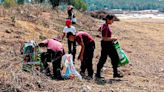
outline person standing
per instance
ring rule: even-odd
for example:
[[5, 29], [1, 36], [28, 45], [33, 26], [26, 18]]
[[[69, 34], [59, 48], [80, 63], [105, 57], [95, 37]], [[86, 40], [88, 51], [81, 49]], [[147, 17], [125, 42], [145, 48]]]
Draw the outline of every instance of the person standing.
[[[74, 26], [72, 26], [72, 23], [70, 19], [68, 19], [66, 20], [66, 25], [63, 30], [62, 41], [64, 38], [67, 35], [68, 32], [71, 32], [74, 35], [76, 34], [76, 30]], [[71, 41], [69, 39], [67, 40], [67, 44], [68, 44], [68, 53], [73, 55], [73, 61], [75, 61], [75, 54], [76, 54], [76, 42], [75, 41]], [[68, 38], [68, 37], [67, 37]]]
[[67, 8], [67, 10], [68, 18], [71, 19], [72, 23], [72, 24], [76, 24], [76, 18], [74, 13], [73, 12], [74, 7], [71, 5], [70, 4]]
[[52, 77], [59, 80], [63, 80], [63, 78], [61, 74], [61, 61], [62, 57], [64, 54], [64, 49], [62, 44], [58, 41], [54, 39], [47, 39], [45, 40], [40, 43], [39, 44], [40, 47], [47, 47], [47, 52], [43, 53], [45, 52], [41, 53], [41, 60], [43, 63], [44, 67], [46, 71], [46, 75], [51, 75], [50, 70], [48, 66], [48, 63], [46, 62], [52, 62], [53, 70], [53, 75]]
[[117, 67], [118, 69], [118, 66], [119, 58], [116, 50], [113, 45], [113, 43], [116, 39], [117, 41], [117, 38], [112, 37], [112, 33], [111, 24], [112, 24], [115, 17], [114, 15], [107, 15], [105, 19], [105, 23], [97, 30], [100, 31], [102, 35], [101, 46], [101, 55], [99, 61], [97, 65], [97, 71], [95, 77], [98, 78], [104, 78], [101, 75], [101, 70], [103, 67], [106, 61], [108, 55], [110, 57], [113, 69], [113, 77], [116, 78], [116, 77], [120, 78], [124, 76], [120, 73], [119, 74]]
[[81, 49], [80, 53], [78, 57], [79, 60], [81, 60], [81, 69], [80, 73], [82, 76], [86, 76], [85, 75], [86, 68], [88, 72], [88, 76], [89, 80], [91, 78], [92, 80], [93, 76], [93, 69], [92, 65], [93, 67], [92, 62], [93, 56], [94, 54], [95, 44], [94, 40], [92, 36], [86, 32], [79, 32], [75, 35], [74, 35], [70, 32], [66, 35], [68, 35], [68, 39], [72, 41], [76, 41], [81, 47]]

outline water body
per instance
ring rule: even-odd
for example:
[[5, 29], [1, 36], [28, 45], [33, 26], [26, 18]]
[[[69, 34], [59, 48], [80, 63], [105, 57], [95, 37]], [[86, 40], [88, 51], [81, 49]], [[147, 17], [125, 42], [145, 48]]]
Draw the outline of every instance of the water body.
[[148, 18], [151, 19], [149, 18], [156, 19], [164, 19], [164, 13], [160, 13], [162, 14], [114, 14], [119, 18], [128, 19], [132, 19], [132, 18], [136, 19], [140, 19], [145, 18], [143, 19]]

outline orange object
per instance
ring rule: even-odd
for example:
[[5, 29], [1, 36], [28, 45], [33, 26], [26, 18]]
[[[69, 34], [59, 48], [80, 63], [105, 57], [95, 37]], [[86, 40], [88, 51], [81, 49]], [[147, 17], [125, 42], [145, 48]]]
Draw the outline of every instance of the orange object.
[[75, 78], [75, 75], [74, 74], [70, 74], [69, 78], [71, 79]]

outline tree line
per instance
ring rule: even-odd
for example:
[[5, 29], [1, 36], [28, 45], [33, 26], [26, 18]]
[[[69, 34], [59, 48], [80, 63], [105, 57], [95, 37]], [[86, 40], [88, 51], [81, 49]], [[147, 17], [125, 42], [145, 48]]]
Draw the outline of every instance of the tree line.
[[86, 3], [82, 0], [0, 0], [0, 3], [3, 4], [8, 5], [6, 6], [11, 6], [15, 4], [21, 4], [30, 3], [34, 4], [45, 3], [49, 3], [53, 6], [51, 7], [54, 8], [58, 6], [62, 3], [68, 4], [69, 5], [73, 5], [76, 9], [83, 10], [84, 11], [88, 9], [88, 7]]
[[5, 3], [3, 2], [8, 3], [5, 5], [9, 5], [14, 2], [18, 4], [33, 3], [31, 4], [40, 3], [50, 3], [50, 6], [51, 4], [52, 8], [54, 8], [58, 6], [62, 3], [69, 4], [67, 5], [72, 5], [77, 9], [85, 11], [86, 10], [94, 11], [95, 10], [109, 9], [114, 9], [131, 10], [146, 10], [153, 9], [160, 10], [164, 11], [164, 0], [0, 0], [0, 3]]
[[159, 9], [164, 10], [164, 0], [85, 0], [87, 3], [89, 7], [88, 6], [88, 10], [92, 11], [94, 10], [109, 9], [115, 9], [130, 10], [144, 10], [155, 9]]

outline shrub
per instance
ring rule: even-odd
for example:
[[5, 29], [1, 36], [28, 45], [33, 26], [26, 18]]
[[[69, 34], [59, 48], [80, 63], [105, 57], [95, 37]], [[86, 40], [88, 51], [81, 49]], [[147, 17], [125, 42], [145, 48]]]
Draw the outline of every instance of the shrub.
[[6, 8], [9, 8], [15, 6], [16, 4], [15, 0], [4, 0], [3, 6]]

